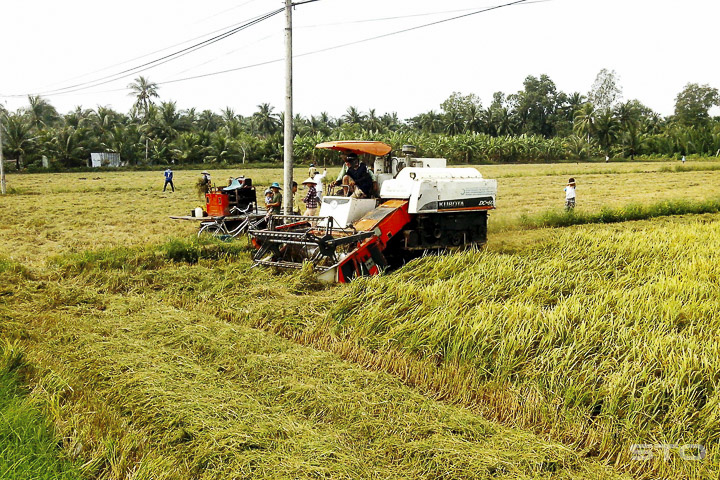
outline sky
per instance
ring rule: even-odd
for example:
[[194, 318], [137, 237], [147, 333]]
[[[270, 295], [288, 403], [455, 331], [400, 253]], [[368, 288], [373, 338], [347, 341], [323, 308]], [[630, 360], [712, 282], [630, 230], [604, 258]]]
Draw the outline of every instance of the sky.
[[[720, 88], [720, 64], [714, 56], [716, 18], [720, 16], [720, 2], [712, 0], [533, 0], [480, 13], [473, 13], [513, 1], [507, 0], [318, 0], [293, 9], [294, 113], [308, 117], [324, 112], [339, 118], [351, 105], [361, 111], [396, 112], [402, 120], [439, 107], [454, 92], [479, 95], [485, 107], [491, 103], [493, 92], [516, 93], [527, 76], [549, 75], [561, 92], [587, 94], [601, 68], [616, 71], [624, 100], [637, 99], [663, 116], [672, 115], [676, 96], [688, 82]], [[278, 114], [285, 109], [285, 17], [283, 12], [204, 48], [143, 71], [132, 69], [190, 46], [284, 6], [283, 0], [126, 0], [117, 3], [92, 0], [27, 0], [2, 2], [0, 9], [0, 102], [12, 111], [28, 105], [27, 94], [41, 94], [63, 114], [79, 106], [90, 108], [108, 106], [127, 113], [135, 101], [127, 87], [139, 74], [158, 84], [159, 101], [175, 101], [180, 109], [221, 111], [227, 107], [244, 116], [251, 115], [260, 103], [270, 103]], [[462, 15], [467, 16], [402, 33], [393, 33]], [[184, 79], [227, 70], [235, 71], [188, 80]], [[77, 85], [74, 92], [62, 94], [58, 89]]]

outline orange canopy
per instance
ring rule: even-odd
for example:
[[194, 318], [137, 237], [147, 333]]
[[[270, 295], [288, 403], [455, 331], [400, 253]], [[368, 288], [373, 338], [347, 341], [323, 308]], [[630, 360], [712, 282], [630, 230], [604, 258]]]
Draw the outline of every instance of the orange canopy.
[[374, 141], [333, 141], [331, 142], [325, 142], [316, 145], [316, 148], [323, 149], [329, 149], [360, 154], [364, 153], [376, 156], [382, 156], [388, 154], [392, 149], [390, 146], [382, 142]]

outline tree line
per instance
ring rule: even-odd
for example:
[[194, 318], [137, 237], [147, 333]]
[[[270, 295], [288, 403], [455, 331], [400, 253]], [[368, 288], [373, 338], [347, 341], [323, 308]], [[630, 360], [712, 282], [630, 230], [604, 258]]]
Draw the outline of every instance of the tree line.
[[[345, 139], [381, 140], [397, 148], [408, 143], [416, 145], [423, 156], [448, 158], [451, 162], [523, 162], [591, 159], [604, 156], [630, 158], [641, 156], [717, 155], [720, 150], [720, 118], [710, 116], [711, 107], [720, 105], [718, 89], [689, 82], [676, 97], [674, 115], [663, 117], [637, 100], [622, 101], [622, 92], [615, 72], [603, 69], [587, 94], [561, 92], [547, 75], [526, 77], [522, 90], [512, 94], [496, 92], [486, 108], [475, 94], [452, 93], [438, 108], [401, 120], [396, 113], [377, 114], [375, 109], [363, 112], [351, 105], [343, 116], [335, 118], [324, 112], [308, 117], [294, 116], [294, 150], [297, 162], [330, 161], [336, 156], [313, 148], [322, 141]], [[3, 132], [3, 151], [6, 159], [15, 159], [18, 167], [39, 168], [45, 156], [51, 168], [59, 169], [88, 166], [91, 152], [116, 152], [129, 165], [272, 163], [282, 161], [283, 113], [276, 113], [271, 104], [261, 103], [252, 115], [244, 117], [229, 107], [218, 113], [208, 110], [178, 109], [175, 101], [160, 101], [157, 85], [142, 76], [129, 85], [136, 102], [127, 115], [106, 107], [80, 108], [62, 115], [44, 98], [30, 95], [28, 106], [11, 113], [0, 106]]]

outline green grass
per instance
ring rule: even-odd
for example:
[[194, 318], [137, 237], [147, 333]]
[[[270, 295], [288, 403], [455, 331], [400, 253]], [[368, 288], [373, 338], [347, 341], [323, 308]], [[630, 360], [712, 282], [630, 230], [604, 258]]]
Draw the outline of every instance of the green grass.
[[23, 361], [17, 343], [4, 342], [0, 341], [0, 478], [23, 480], [31, 479], [46, 480], [79, 479], [79, 471], [73, 463], [62, 458], [64, 453], [58, 448], [58, 440], [53, 427], [21, 385], [18, 369]]
[[699, 164], [688, 164], [690, 165], [680, 164], [682, 165], [666, 166], [662, 167], [657, 171], [664, 172], [686, 172], [709, 171], [715, 171], [720, 170], [720, 165], [714, 164], [707, 165]]
[[639, 204], [630, 204], [616, 208], [604, 208], [597, 212], [591, 212], [580, 210], [561, 211], [555, 210], [533, 215], [522, 215], [520, 221], [520, 227], [525, 228], [564, 227], [596, 223], [614, 223], [649, 219], [659, 217], [677, 215], [714, 213], [720, 212], [720, 198], [701, 201], [671, 200], [647, 205]]

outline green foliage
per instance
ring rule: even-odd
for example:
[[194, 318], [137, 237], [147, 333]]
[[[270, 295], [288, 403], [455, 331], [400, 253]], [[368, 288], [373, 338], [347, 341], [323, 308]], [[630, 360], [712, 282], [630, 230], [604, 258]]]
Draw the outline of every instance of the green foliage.
[[614, 223], [627, 221], [642, 220], [658, 217], [676, 215], [715, 213], [720, 212], [720, 200], [708, 200], [704, 201], [665, 201], [649, 205], [633, 204], [614, 209], [607, 207], [598, 212], [585, 212], [581, 210], [559, 211], [550, 211], [536, 216], [522, 215], [520, 222], [523, 228], [562, 227], [595, 223]]
[[[394, 112], [379, 114], [374, 107], [365, 112], [351, 105], [340, 118], [333, 118], [325, 112], [307, 117], [297, 114], [294, 119], [295, 160], [300, 163], [337, 160], [333, 152], [314, 152], [314, 145], [323, 141], [342, 139], [375, 139], [389, 142], [397, 151], [408, 138], [435, 157], [446, 157], [457, 163], [476, 162], [528, 162], [591, 158], [599, 154], [632, 158], [638, 155], [715, 155], [720, 149], [720, 124], [709, 117], [708, 110], [718, 103], [718, 90], [707, 85], [688, 84], [676, 99], [675, 116], [663, 118], [636, 100], [619, 103], [621, 90], [615, 72], [602, 70], [587, 99], [578, 92], [568, 94], [561, 91], [547, 75], [527, 76], [520, 91], [508, 94], [497, 92], [486, 109], [477, 95], [454, 92], [437, 108], [402, 121]], [[80, 167], [88, 164], [90, 152], [116, 152], [129, 165], [276, 163], [283, 159], [283, 114], [267, 103], [261, 103], [251, 115], [244, 117], [228, 108], [220, 114], [211, 111], [179, 110], [174, 101], [152, 102], [159, 96], [157, 85], [142, 76], [129, 85], [136, 100], [135, 108], [126, 115], [105, 107], [90, 110], [78, 109], [61, 116], [45, 99], [31, 96], [29, 107], [7, 115], [4, 124], [4, 150], [6, 158], [17, 160], [17, 166], [41, 170], [43, 156], [48, 158], [52, 171]], [[577, 139], [585, 139], [587, 145], [581, 145]]]
[[4, 479], [68, 480], [80, 478], [79, 470], [71, 463], [63, 459], [61, 453], [57, 447], [58, 440], [53, 427], [38, 409], [26, 392], [21, 388], [18, 370], [24, 363], [22, 352], [19, 343], [0, 339], [0, 476]]
[[717, 88], [713, 88], [708, 85], [699, 85], [695, 83], [688, 83], [678, 95], [675, 100], [675, 115], [676, 119], [681, 125], [698, 127], [706, 124], [709, 118], [708, 112], [710, 108], [720, 104], [720, 95]]

